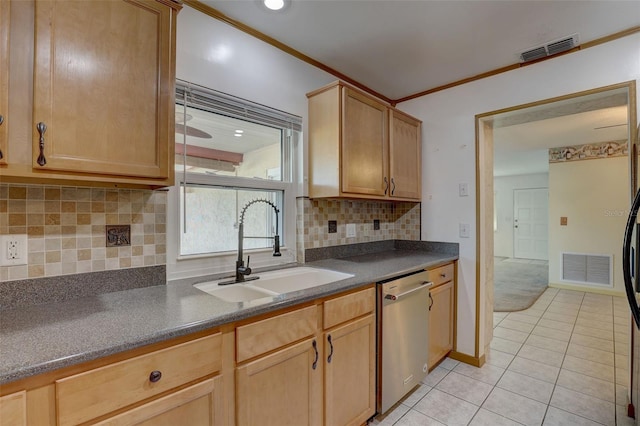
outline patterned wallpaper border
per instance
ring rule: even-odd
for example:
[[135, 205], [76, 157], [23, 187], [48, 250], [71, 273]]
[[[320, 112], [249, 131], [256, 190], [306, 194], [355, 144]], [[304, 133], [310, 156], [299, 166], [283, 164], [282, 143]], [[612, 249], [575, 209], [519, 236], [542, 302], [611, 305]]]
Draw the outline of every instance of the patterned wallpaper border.
[[551, 148], [549, 150], [549, 163], [556, 163], [570, 161], [576, 161], [593, 159], [619, 157], [628, 155], [628, 144], [626, 140], [608, 142]]

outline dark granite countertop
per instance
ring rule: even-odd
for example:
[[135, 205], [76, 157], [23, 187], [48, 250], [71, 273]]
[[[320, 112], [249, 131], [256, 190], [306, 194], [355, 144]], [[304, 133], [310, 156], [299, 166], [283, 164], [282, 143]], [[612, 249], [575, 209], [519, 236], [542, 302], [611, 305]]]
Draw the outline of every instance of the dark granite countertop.
[[60, 302], [22, 307], [0, 311], [0, 385], [42, 373], [217, 326], [362, 286], [406, 273], [443, 264], [458, 258], [456, 254], [427, 251], [423, 250], [397, 249], [336, 259], [327, 259], [308, 262], [304, 266], [323, 268], [353, 274], [352, 278], [304, 290], [263, 299], [261, 304], [228, 303], [192, 287], [192, 283], [203, 282], [203, 278], [101, 294]]

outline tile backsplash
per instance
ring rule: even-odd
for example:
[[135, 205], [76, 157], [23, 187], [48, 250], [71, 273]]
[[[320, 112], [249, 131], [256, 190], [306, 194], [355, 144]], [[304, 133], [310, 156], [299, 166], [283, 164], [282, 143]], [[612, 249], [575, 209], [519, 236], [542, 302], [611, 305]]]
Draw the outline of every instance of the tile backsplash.
[[[304, 250], [308, 249], [340, 245], [387, 240], [420, 240], [421, 224], [421, 203], [403, 202], [397, 203], [362, 200], [347, 200], [313, 199], [302, 197], [297, 199], [297, 250], [298, 262], [304, 262]], [[346, 238], [346, 224], [356, 224], [356, 237]], [[337, 233], [328, 233], [328, 220], [337, 220]], [[380, 220], [380, 230], [374, 230], [374, 219]]]
[[[0, 234], [28, 234], [28, 265], [0, 267], [0, 281], [53, 276], [147, 266], [162, 265], [166, 264], [166, 221], [167, 193], [161, 191], [10, 184], [0, 184]], [[106, 247], [105, 225], [131, 225], [131, 245], [122, 247]]]
[[[28, 265], [0, 266], [0, 281], [22, 280], [28, 278], [51, 277], [88, 272], [105, 271], [166, 264], [166, 226], [167, 192], [161, 191], [41, 185], [0, 184], [0, 234], [28, 234]], [[385, 240], [420, 240], [420, 203], [403, 202], [396, 203], [361, 200], [346, 200], [310, 199], [303, 197], [296, 200], [297, 220], [297, 238], [296, 247], [299, 262], [304, 262], [304, 251], [308, 249]], [[131, 245], [122, 247], [106, 247], [105, 225], [131, 225]], [[346, 224], [356, 224], [356, 237], [346, 238]], [[328, 220], [337, 221], [337, 233], [328, 233]], [[380, 229], [374, 231], [374, 222], [377, 218]]]

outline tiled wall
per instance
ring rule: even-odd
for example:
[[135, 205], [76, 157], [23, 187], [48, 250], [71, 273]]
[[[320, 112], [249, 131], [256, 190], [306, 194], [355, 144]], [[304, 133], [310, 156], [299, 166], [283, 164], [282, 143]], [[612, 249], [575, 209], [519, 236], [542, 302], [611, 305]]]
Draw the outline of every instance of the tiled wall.
[[[0, 184], [0, 234], [28, 234], [28, 264], [21, 266], [0, 266], [0, 281], [52, 276], [144, 266], [162, 265], [166, 263], [166, 192], [159, 191], [10, 184]], [[106, 248], [105, 224], [131, 225], [131, 246]]]
[[[361, 200], [337, 200], [297, 198], [297, 248], [298, 262], [303, 261], [305, 249], [366, 242], [397, 239], [404, 240], [420, 240], [420, 223], [421, 217], [420, 203], [412, 203], [408, 202], [396, 203]], [[356, 238], [346, 238], [346, 225], [350, 223], [356, 224]], [[337, 220], [337, 233], [328, 233], [328, 220]], [[374, 230], [373, 224], [374, 219], [380, 220], [380, 230]]]
[[[0, 234], [28, 234], [28, 265], [0, 266], [0, 281], [15, 280], [166, 264], [166, 226], [167, 192], [158, 191], [13, 184], [0, 184]], [[349, 200], [312, 200], [300, 197], [297, 201], [297, 246], [298, 262], [304, 262], [304, 249], [383, 240], [420, 240], [420, 204]], [[105, 228], [106, 224], [131, 225], [131, 246], [119, 247], [106, 247]], [[356, 238], [346, 238], [346, 223], [356, 223]], [[338, 233], [328, 234], [328, 220], [337, 220]], [[373, 219], [380, 219], [380, 230], [373, 230]]]

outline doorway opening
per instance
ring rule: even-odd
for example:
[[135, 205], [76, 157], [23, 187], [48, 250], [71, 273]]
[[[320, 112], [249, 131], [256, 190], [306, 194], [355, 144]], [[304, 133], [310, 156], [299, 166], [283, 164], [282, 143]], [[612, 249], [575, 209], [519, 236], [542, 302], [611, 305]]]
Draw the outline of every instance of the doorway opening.
[[[625, 216], [621, 211], [627, 210], [632, 189], [629, 183], [636, 175], [635, 167], [628, 157], [630, 134], [636, 123], [635, 98], [635, 83], [633, 81], [483, 114], [476, 116], [477, 148], [477, 214], [478, 220], [477, 251], [478, 303], [486, 313], [482, 326], [486, 346], [493, 336], [493, 313], [499, 272], [495, 266], [496, 255], [507, 259], [545, 262], [543, 254], [546, 249], [547, 259], [548, 283], [553, 287], [623, 295], [623, 285], [618, 265], [621, 236], [615, 234], [623, 232]], [[562, 263], [567, 254], [585, 254], [581, 259], [594, 255], [612, 254], [612, 281], [608, 286], [568, 279], [562, 275], [567, 266]], [[547, 188], [547, 231], [543, 224], [529, 221], [527, 238], [521, 241], [515, 231], [519, 231], [523, 219], [517, 214], [513, 199], [516, 190], [531, 190]], [[507, 177], [512, 181], [510, 188], [498, 179]], [[547, 247], [542, 239], [537, 239], [536, 234], [547, 234]], [[545, 199], [540, 191], [538, 201]], [[622, 225], [616, 226], [619, 215]], [[596, 172], [606, 166], [606, 172]]]

